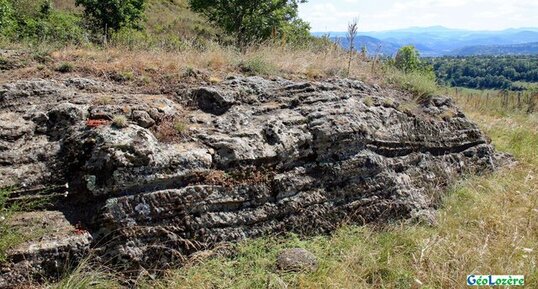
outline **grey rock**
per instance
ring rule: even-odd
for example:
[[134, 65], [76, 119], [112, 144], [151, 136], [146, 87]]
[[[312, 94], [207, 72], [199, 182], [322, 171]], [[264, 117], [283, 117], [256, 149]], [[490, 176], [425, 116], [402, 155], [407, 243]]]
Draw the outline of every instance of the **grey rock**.
[[[193, 253], [210, 249], [216, 244], [284, 232], [293, 232], [306, 235], [329, 233], [344, 223], [357, 224], [403, 219], [435, 224], [435, 210], [445, 189], [463, 175], [488, 172], [512, 162], [510, 157], [496, 153], [486, 136], [447, 97], [436, 97], [421, 103], [411, 112], [398, 110], [398, 103], [415, 101], [405, 94], [347, 79], [334, 79], [321, 82], [297, 82], [281, 79], [268, 80], [258, 77], [233, 77], [215, 86], [191, 88], [179, 91], [176, 96], [136, 94], [126, 87], [80, 79], [61, 82], [42, 80], [13, 82], [0, 86], [0, 187], [17, 186], [12, 198], [52, 198], [52, 209], [63, 213], [69, 222], [89, 228], [100, 258], [130, 271], [160, 269], [182, 264]], [[158, 130], [174, 126], [165, 122], [180, 118], [189, 130], [173, 143], [162, 143], [156, 136], [178, 132]], [[120, 130], [113, 127], [106, 120], [117, 114], [130, 115], [136, 123]], [[45, 255], [51, 260], [61, 261], [64, 255]], [[444, 119], [440, 117], [448, 111], [454, 116]], [[0, 266], [12, 269], [15, 263], [11, 262]], [[69, 186], [68, 196], [64, 198], [66, 182]], [[104, 96], [112, 101], [96, 101]], [[54, 277], [45, 270], [44, 277]]]
[[[89, 254], [92, 237], [87, 231], [73, 227], [65, 218], [61, 212], [51, 211], [20, 213], [10, 220], [10, 225], [24, 231], [23, 234], [26, 241], [8, 250], [8, 260], [0, 266], [0, 288], [8, 288], [15, 285], [46, 280], [46, 276], [61, 276], [70, 266], [74, 266]], [[38, 236], [35, 232], [42, 232]]]
[[300, 272], [315, 271], [318, 267], [318, 261], [315, 255], [308, 251], [304, 249], [300, 248], [294, 248], [290, 249], [287, 249], [280, 252], [277, 258], [276, 264], [278, 269], [283, 271], [290, 272]]
[[198, 108], [205, 112], [219, 115], [225, 113], [234, 103], [235, 98], [233, 93], [228, 91], [224, 92], [213, 88], [207, 88], [203, 87], [193, 91], [193, 99], [196, 101]]
[[154, 120], [153, 120], [148, 112], [140, 110], [136, 110], [132, 112], [132, 117], [137, 124], [142, 127], [145, 128], [149, 128], [156, 124]]

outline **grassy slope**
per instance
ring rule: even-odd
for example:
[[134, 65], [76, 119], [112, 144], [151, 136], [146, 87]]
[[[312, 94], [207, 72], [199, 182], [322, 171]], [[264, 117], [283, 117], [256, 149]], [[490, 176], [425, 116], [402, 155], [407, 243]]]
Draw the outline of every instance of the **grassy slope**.
[[[175, 36], [179, 39], [189, 39], [204, 35], [208, 38], [214, 38], [219, 31], [213, 26], [208, 24], [203, 17], [193, 12], [189, 9], [187, 0], [147, 0], [146, 5], [146, 22], [144, 26], [148, 33], [152, 35], [165, 35], [170, 38]], [[81, 7], [76, 7], [75, 0], [53, 0], [53, 7], [65, 11], [82, 11]], [[22, 0], [26, 2], [31, 0]]]

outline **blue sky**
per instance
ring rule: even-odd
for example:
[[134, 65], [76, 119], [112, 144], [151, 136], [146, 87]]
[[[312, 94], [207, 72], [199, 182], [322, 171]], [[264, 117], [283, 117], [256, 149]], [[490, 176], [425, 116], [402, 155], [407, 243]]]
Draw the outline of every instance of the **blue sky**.
[[406, 0], [334, 0], [330, 1], [314, 0], [309, 0], [309, 2], [300, 6], [300, 17], [311, 23], [313, 32], [344, 31], [348, 22], [355, 18], [359, 17], [359, 31], [376, 31], [417, 26], [429, 26], [440, 25], [452, 28], [460, 28], [476, 30], [501, 30], [506, 28], [529, 27], [538, 27], [538, 0]]

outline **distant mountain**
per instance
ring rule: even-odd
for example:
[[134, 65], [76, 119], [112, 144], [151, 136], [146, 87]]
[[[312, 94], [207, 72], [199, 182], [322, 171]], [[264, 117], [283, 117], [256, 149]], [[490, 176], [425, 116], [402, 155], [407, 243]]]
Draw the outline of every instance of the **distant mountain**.
[[[458, 29], [452, 29], [441, 26], [434, 26], [430, 27], [415, 27], [397, 30], [374, 32], [360, 32], [358, 41], [367, 37], [373, 38], [368, 41], [368, 43], [382, 43], [384, 47], [384, 54], [392, 54], [398, 50], [393, 48], [411, 44], [415, 46], [421, 53], [421, 55], [433, 57], [447, 55], [452, 55], [461, 49], [466, 47], [485, 46], [494, 46], [515, 45], [538, 42], [538, 28], [514, 28], [501, 31], [474, 31]], [[319, 33], [313, 33], [315, 36], [328, 35], [334, 39], [345, 39], [346, 32], [341, 32]]]
[[[372, 55], [391, 56], [397, 52], [400, 47], [398, 44], [396, 44], [380, 40], [379, 39], [367, 36], [358, 36], [355, 41], [354, 48], [360, 51], [365, 46], [368, 54]], [[335, 42], [340, 44], [344, 48], [350, 48], [348, 37], [332, 37], [331, 39]]]
[[538, 55], [538, 42], [534, 42], [532, 43], [517, 44], [507, 45], [481, 45], [464, 47], [453, 51], [449, 54], [456, 56], [488, 55]]

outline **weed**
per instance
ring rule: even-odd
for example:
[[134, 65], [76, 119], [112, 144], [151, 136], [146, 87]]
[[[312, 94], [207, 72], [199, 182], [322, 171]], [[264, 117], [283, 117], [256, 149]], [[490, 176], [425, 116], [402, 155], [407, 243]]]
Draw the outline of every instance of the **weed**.
[[113, 101], [112, 97], [107, 95], [102, 95], [104, 96], [101, 96], [96, 99], [95, 99], [93, 103], [97, 105], [109, 105], [113, 103]]
[[249, 75], [268, 75], [272, 74], [275, 70], [275, 68], [269, 63], [259, 56], [255, 56], [255, 57], [249, 59], [240, 65], [241, 71]]
[[415, 96], [418, 102], [422, 102], [428, 100], [432, 96], [437, 93], [439, 89], [435, 80], [435, 76], [430, 73], [427, 73], [418, 71], [410, 72], [406, 73], [396, 69], [392, 68], [386, 68], [386, 81], [390, 84], [396, 85], [398, 87], [409, 92]]
[[389, 98], [384, 98], [383, 101], [383, 106], [388, 107], [394, 107], [395, 105], [395, 103], [393, 99]]
[[69, 73], [74, 71], [74, 66], [73, 64], [68, 62], [63, 62], [65, 63], [61, 63], [55, 70], [61, 73]]
[[447, 121], [451, 119], [457, 115], [458, 114], [454, 111], [450, 109], [446, 110], [439, 115], [439, 119], [440, 118], [444, 120]]
[[411, 114], [419, 108], [419, 104], [417, 102], [413, 101], [407, 101], [400, 103], [397, 108], [400, 111], [409, 114]]
[[366, 106], [370, 107], [374, 105], [374, 101], [372, 97], [368, 96], [366, 97], [365, 97], [363, 101]]
[[176, 117], [171, 117], [161, 120], [158, 125], [153, 127], [154, 134], [159, 141], [167, 143], [171, 143], [176, 142], [187, 136], [188, 132], [188, 124], [183, 120]]
[[123, 71], [119, 72], [113, 72], [110, 77], [113, 80], [119, 82], [124, 82], [129, 81], [134, 79], [134, 73], [131, 71]]
[[123, 128], [127, 127], [129, 123], [127, 117], [123, 115], [118, 115], [114, 116], [112, 123], [115, 127], [119, 128]]
[[212, 76], [209, 78], [209, 82], [212, 84], [217, 84], [223, 81], [221, 79], [217, 77]]
[[180, 134], [182, 135], [185, 134], [188, 128], [188, 125], [185, 123], [181, 121], [175, 121], [173, 126], [176, 131]]

